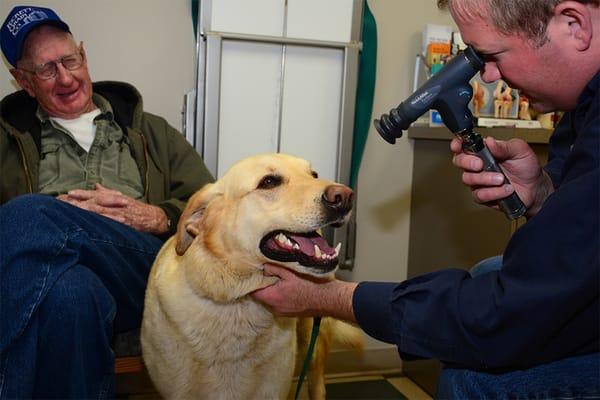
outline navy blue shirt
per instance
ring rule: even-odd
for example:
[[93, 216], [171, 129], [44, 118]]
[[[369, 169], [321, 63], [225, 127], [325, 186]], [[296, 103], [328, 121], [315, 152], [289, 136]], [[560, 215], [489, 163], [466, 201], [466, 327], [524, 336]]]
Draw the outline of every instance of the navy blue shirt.
[[600, 309], [599, 304], [600, 280], [599, 194], [600, 122], [600, 71], [588, 84], [579, 98], [576, 109], [564, 115], [551, 137], [549, 148], [549, 161], [545, 168], [553, 182], [556, 191], [548, 197], [540, 211], [513, 234], [505, 250], [502, 270], [472, 277], [465, 270], [445, 269], [398, 283], [362, 282], [356, 289], [353, 298], [353, 309], [359, 325], [370, 335], [380, 340], [396, 344], [403, 359], [435, 358], [454, 366], [470, 368], [521, 368], [599, 350]]

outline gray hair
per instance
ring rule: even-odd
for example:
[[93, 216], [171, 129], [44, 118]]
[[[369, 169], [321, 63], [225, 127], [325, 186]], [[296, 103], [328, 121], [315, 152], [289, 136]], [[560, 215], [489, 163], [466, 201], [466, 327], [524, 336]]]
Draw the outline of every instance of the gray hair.
[[[548, 23], [552, 17], [554, 8], [564, 0], [437, 0], [438, 8], [442, 10], [450, 8], [461, 11], [471, 16], [483, 17], [488, 21], [500, 32], [507, 35], [518, 34], [531, 41], [536, 46], [542, 46], [548, 39], [546, 33]], [[576, 0], [581, 3], [591, 4], [597, 7], [600, 6], [600, 0]]]

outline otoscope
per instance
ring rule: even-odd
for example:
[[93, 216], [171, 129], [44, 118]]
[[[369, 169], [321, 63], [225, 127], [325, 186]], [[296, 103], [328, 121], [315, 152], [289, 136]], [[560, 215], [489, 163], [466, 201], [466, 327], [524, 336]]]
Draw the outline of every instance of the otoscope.
[[[414, 121], [430, 109], [434, 109], [438, 111], [444, 123], [452, 133], [461, 138], [463, 150], [477, 156], [482, 159], [486, 171], [501, 172], [504, 176], [504, 182], [509, 183], [508, 179], [496, 162], [486, 145], [481, 135], [473, 131], [473, 117], [468, 107], [473, 91], [469, 81], [484, 65], [483, 59], [469, 46], [453, 58], [438, 72], [429, 79], [415, 92], [398, 106], [374, 121], [375, 126], [380, 135], [388, 142], [393, 144]], [[525, 214], [526, 208], [515, 191], [511, 195], [498, 201], [499, 206], [509, 219], [514, 220]]]

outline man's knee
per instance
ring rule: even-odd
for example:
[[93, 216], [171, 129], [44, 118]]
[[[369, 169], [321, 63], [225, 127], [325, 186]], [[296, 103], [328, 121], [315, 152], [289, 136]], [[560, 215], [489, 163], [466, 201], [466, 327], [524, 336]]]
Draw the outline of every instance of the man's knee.
[[600, 384], [597, 373], [600, 369], [600, 357], [598, 353], [572, 357], [525, 369], [517, 369], [501, 373], [495, 373], [462, 369], [444, 368], [439, 378], [436, 399], [474, 398], [598, 398], [600, 394]]
[[503, 256], [499, 255], [485, 259], [481, 261], [471, 268], [470, 273], [472, 277], [473, 277], [494, 271], [499, 271], [502, 267]]
[[47, 294], [40, 307], [40, 314], [41, 322], [46, 326], [68, 328], [85, 330], [90, 329], [94, 330], [103, 329], [108, 332], [111, 328], [116, 310], [115, 300], [97, 275], [87, 268], [79, 265], [69, 269], [62, 274]]

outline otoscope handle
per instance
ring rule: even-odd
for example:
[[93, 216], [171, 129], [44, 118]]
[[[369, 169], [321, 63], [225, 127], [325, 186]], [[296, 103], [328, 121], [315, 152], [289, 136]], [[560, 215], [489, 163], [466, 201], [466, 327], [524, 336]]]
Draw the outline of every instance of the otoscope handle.
[[[486, 146], [482, 137], [478, 134], [474, 132], [463, 133], [456, 136], [460, 136], [463, 140], [463, 150], [479, 157], [484, 162], [484, 170], [502, 173], [505, 184], [510, 182], [500, 167], [496, 162], [492, 154]], [[526, 207], [515, 191], [512, 194], [505, 198], [498, 200], [498, 205], [509, 219], [514, 220], [522, 216], [526, 211]]]

